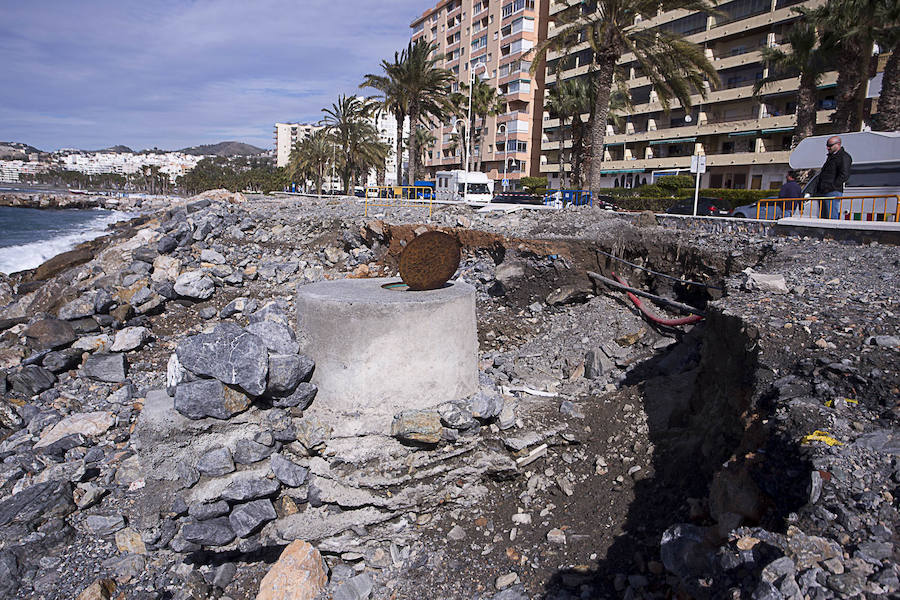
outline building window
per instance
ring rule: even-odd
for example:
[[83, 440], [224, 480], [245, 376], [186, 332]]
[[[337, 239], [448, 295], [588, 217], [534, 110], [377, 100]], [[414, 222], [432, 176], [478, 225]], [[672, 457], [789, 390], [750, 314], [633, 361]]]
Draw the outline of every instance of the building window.
[[487, 46], [487, 34], [486, 34], [474, 40], [471, 45], [473, 51], [483, 48]]
[[503, 6], [502, 11], [502, 17], [505, 18], [515, 13], [525, 9], [534, 10], [534, 0], [515, 0]]

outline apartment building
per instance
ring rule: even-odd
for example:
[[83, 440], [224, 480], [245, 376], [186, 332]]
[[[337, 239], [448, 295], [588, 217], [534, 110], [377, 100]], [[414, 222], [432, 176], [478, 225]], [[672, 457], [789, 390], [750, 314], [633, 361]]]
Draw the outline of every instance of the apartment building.
[[[502, 113], [475, 122], [475, 128], [482, 130], [480, 142], [476, 144], [473, 139], [470, 166], [472, 170], [479, 168], [500, 184], [505, 174], [510, 182], [510, 189], [517, 189], [521, 176], [540, 176], [541, 124], [543, 113], [543, 68], [534, 79], [529, 74], [532, 50], [546, 35], [550, 0], [442, 0], [412, 22], [412, 41], [423, 39], [437, 44], [436, 52], [444, 57], [440, 64], [456, 76], [452, 91], [461, 91], [470, 80], [473, 73], [497, 89], [503, 104]], [[461, 162], [460, 142], [453, 133], [454, 118], [433, 124], [431, 130], [436, 142], [426, 153], [424, 163], [427, 174], [433, 177], [436, 171], [466, 168]]]
[[275, 123], [274, 132], [276, 156], [276, 167], [284, 167], [288, 164], [291, 151], [297, 142], [307, 137], [317, 130], [323, 128], [323, 125], [303, 123]]
[[[659, 175], [688, 171], [692, 154], [706, 154], [708, 172], [701, 178], [701, 187], [751, 189], [777, 188], [783, 181], [788, 165], [791, 137], [796, 120], [797, 77], [788, 76], [765, 88], [760, 100], [751, 95], [755, 81], [770, 74], [761, 58], [762, 47], [779, 45], [797, 16], [791, 9], [798, 6], [816, 7], [825, 0], [734, 0], [717, 5], [722, 15], [711, 16], [701, 12], [681, 10], [666, 12], [644, 20], [641, 25], [678, 33], [702, 46], [720, 76], [721, 86], [709, 90], [706, 100], [694, 93], [690, 110], [684, 110], [676, 100], [666, 115], [647, 77], [643, 76], [633, 56], [625, 55], [620, 62], [628, 75], [627, 83], [634, 107], [630, 114], [623, 114], [621, 126], [608, 125], [601, 168], [605, 187], [629, 187], [652, 182]], [[548, 114], [543, 122], [541, 173], [549, 178], [551, 187], [559, 184], [562, 169], [568, 169], [569, 132], [560, 128], [560, 120]], [[553, 86], [557, 81], [585, 75], [593, 58], [588, 43], [580, 43], [563, 56], [552, 52], [547, 56], [546, 85]], [[835, 107], [836, 72], [827, 73], [818, 88], [817, 134], [831, 133], [829, 118]], [[548, 34], [554, 36], [566, 11], [593, 11], [594, 2], [555, 0], [550, 8]]]

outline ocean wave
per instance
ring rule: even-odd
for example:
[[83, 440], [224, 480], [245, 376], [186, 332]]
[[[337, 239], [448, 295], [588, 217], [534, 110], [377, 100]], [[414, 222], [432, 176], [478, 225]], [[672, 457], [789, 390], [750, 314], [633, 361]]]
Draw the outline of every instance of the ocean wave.
[[108, 233], [107, 226], [113, 223], [133, 218], [137, 214], [121, 211], [113, 211], [81, 225], [76, 229], [50, 239], [0, 248], [0, 272], [8, 274], [37, 267], [56, 255], [72, 249], [79, 244], [96, 238]]

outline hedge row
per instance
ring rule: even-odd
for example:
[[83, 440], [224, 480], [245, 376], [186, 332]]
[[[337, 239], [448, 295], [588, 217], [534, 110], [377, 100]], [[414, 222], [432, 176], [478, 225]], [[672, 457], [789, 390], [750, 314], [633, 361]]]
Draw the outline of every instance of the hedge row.
[[667, 198], [629, 197], [614, 198], [613, 202], [619, 209], [636, 211], [649, 210], [656, 212], [664, 212], [676, 203], [676, 199], [671, 197]]
[[[779, 191], [775, 190], [752, 190], [717, 188], [708, 188], [706, 189], [700, 189], [700, 196], [720, 198], [723, 200], [723, 204], [727, 204], [732, 208], [739, 206], [753, 203], [761, 199], [766, 198], [777, 197]], [[694, 188], [680, 188], [678, 191], [678, 197], [693, 197], [694, 193]]]

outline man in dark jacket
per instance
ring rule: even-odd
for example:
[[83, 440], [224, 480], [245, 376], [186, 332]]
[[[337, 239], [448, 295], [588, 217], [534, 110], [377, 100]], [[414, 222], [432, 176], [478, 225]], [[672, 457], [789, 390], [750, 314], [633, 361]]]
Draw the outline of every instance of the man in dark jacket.
[[[827, 140], [826, 146], [828, 155], [825, 162], [819, 174], [816, 189], [815, 196], [822, 197], [842, 197], [844, 186], [849, 178], [852, 161], [851, 156], [843, 149], [841, 138], [836, 135]], [[840, 219], [840, 200], [823, 200], [822, 218]]]
[[[781, 187], [779, 193], [778, 198], [783, 198], [794, 199], [801, 198], [802, 194], [802, 190], [796, 179], [796, 173], [793, 171], [789, 171], [786, 175], [786, 181]], [[793, 213], [798, 207], [799, 201], [792, 203], [784, 203], [782, 208], [785, 217]]]

